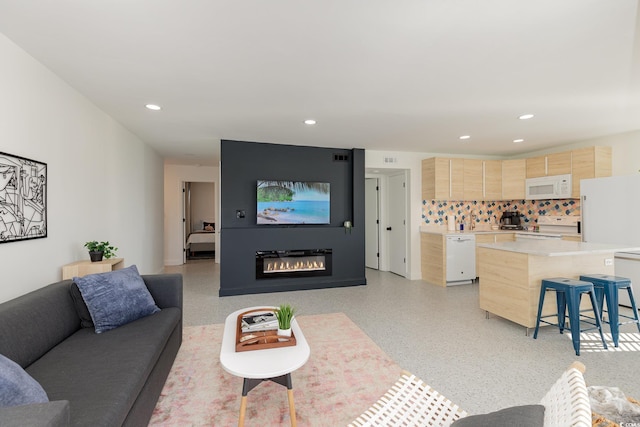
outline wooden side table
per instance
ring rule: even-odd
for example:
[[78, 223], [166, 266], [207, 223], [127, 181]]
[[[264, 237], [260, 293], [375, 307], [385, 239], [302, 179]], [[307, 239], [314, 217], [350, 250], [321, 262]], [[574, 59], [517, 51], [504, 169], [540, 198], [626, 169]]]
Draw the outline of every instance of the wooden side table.
[[90, 274], [108, 272], [124, 268], [124, 258], [111, 258], [96, 262], [92, 262], [89, 260], [84, 260], [65, 265], [62, 268], [62, 280], [71, 279], [74, 277], [81, 277]]

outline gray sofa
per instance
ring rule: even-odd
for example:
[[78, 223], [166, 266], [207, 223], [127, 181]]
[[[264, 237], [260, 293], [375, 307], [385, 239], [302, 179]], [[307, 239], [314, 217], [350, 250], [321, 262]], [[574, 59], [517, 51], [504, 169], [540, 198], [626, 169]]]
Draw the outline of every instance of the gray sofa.
[[0, 426], [143, 426], [147, 425], [182, 341], [182, 276], [178, 274], [142, 275], [143, 280], [161, 311], [98, 335], [92, 328], [83, 328], [70, 292], [72, 281], [66, 280], [49, 285], [0, 305], [0, 353], [22, 366], [45, 390], [50, 401], [46, 403], [0, 408]]

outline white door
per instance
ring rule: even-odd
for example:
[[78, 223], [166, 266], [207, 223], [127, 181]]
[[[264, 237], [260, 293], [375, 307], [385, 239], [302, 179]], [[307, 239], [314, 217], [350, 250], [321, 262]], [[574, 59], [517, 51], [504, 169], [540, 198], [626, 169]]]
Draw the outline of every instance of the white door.
[[389, 177], [388, 206], [388, 224], [386, 228], [388, 233], [389, 251], [389, 263], [390, 271], [401, 276], [406, 277], [406, 196], [405, 175], [403, 174]]
[[191, 226], [187, 219], [190, 218], [190, 183], [182, 182], [182, 189], [183, 198], [182, 209], [183, 235], [182, 244], [183, 264], [187, 263], [187, 257], [186, 240], [189, 234], [189, 230]]
[[365, 264], [367, 268], [379, 269], [379, 217], [378, 178], [367, 178], [365, 181]]
[[182, 184], [182, 263], [185, 264], [187, 263], [187, 226], [187, 222], [189, 207], [188, 192], [189, 184], [183, 181]]

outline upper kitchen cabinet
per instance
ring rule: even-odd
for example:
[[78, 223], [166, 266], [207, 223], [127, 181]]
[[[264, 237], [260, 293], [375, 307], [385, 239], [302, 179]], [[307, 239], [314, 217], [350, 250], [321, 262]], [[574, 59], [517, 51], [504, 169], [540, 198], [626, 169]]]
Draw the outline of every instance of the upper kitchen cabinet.
[[484, 172], [484, 200], [502, 200], [502, 160], [486, 160], [483, 162]]
[[584, 179], [612, 176], [612, 160], [611, 147], [603, 147], [595, 146], [571, 151], [572, 157], [571, 166], [572, 180], [572, 198], [580, 198], [580, 180]]
[[501, 200], [503, 190], [502, 186], [503, 180], [502, 172], [503, 168], [501, 160], [488, 160], [453, 158], [431, 158], [422, 160], [422, 192], [423, 200]]
[[547, 166], [547, 175], [551, 176], [558, 175], [568, 174], [572, 173], [572, 153], [570, 151], [558, 153], [550, 154], [546, 156]]
[[450, 194], [450, 200], [461, 200], [465, 199], [464, 190], [464, 170], [465, 160], [461, 158], [451, 158], [450, 161], [450, 185], [451, 189]]
[[569, 150], [568, 152], [555, 153], [544, 156], [532, 157], [526, 159], [526, 178], [534, 178], [548, 176], [567, 174], [571, 173], [572, 154]]
[[527, 178], [572, 174], [572, 197], [580, 198], [580, 179], [611, 176], [611, 147], [593, 147], [528, 158], [505, 160], [487, 160], [456, 158], [431, 158], [422, 160], [422, 190], [423, 200], [522, 200], [526, 198], [525, 182]]
[[450, 160], [443, 158], [430, 158], [422, 160], [422, 196], [423, 200], [446, 200], [450, 198]]
[[539, 177], [546, 176], [546, 156], [540, 156], [536, 157], [526, 158], [526, 178], [534, 178]]
[[463, 163], [464, 175], [464, 192], [463, 190], [464, 200], [484, 200], [483, 181], [483, 161], [476, 159], [464, 159]]
[[525, 199], [526, 162], [526, 159], [514, 159], [512, 160], [502, 160], [502, 199], [506, 200]]
[[462, 200], [464, 197], [464, 159], [434, 158], [430, 158], [422, 160], [422, 192], [423, 200]]

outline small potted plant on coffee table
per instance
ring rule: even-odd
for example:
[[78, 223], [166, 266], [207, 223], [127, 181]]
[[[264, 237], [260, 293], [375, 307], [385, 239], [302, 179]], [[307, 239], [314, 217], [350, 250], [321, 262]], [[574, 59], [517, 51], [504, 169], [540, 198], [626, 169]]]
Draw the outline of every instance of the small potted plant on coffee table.
[[283, 304], [275, 309], [275, 314], [277, 318], [278, 322], [278, 328], [277, 335], [285, 337], [291, 337], [291, 322], [294, 316], [295, 312], [295, 308], [288, 304]]
[[114, 257], [118, 248], [114, 247], [108, 242], [89, 241], [83, 245], [88, 249], [91, 261], [96, 262], [102, 261], [103, 258], [108, 259]]

